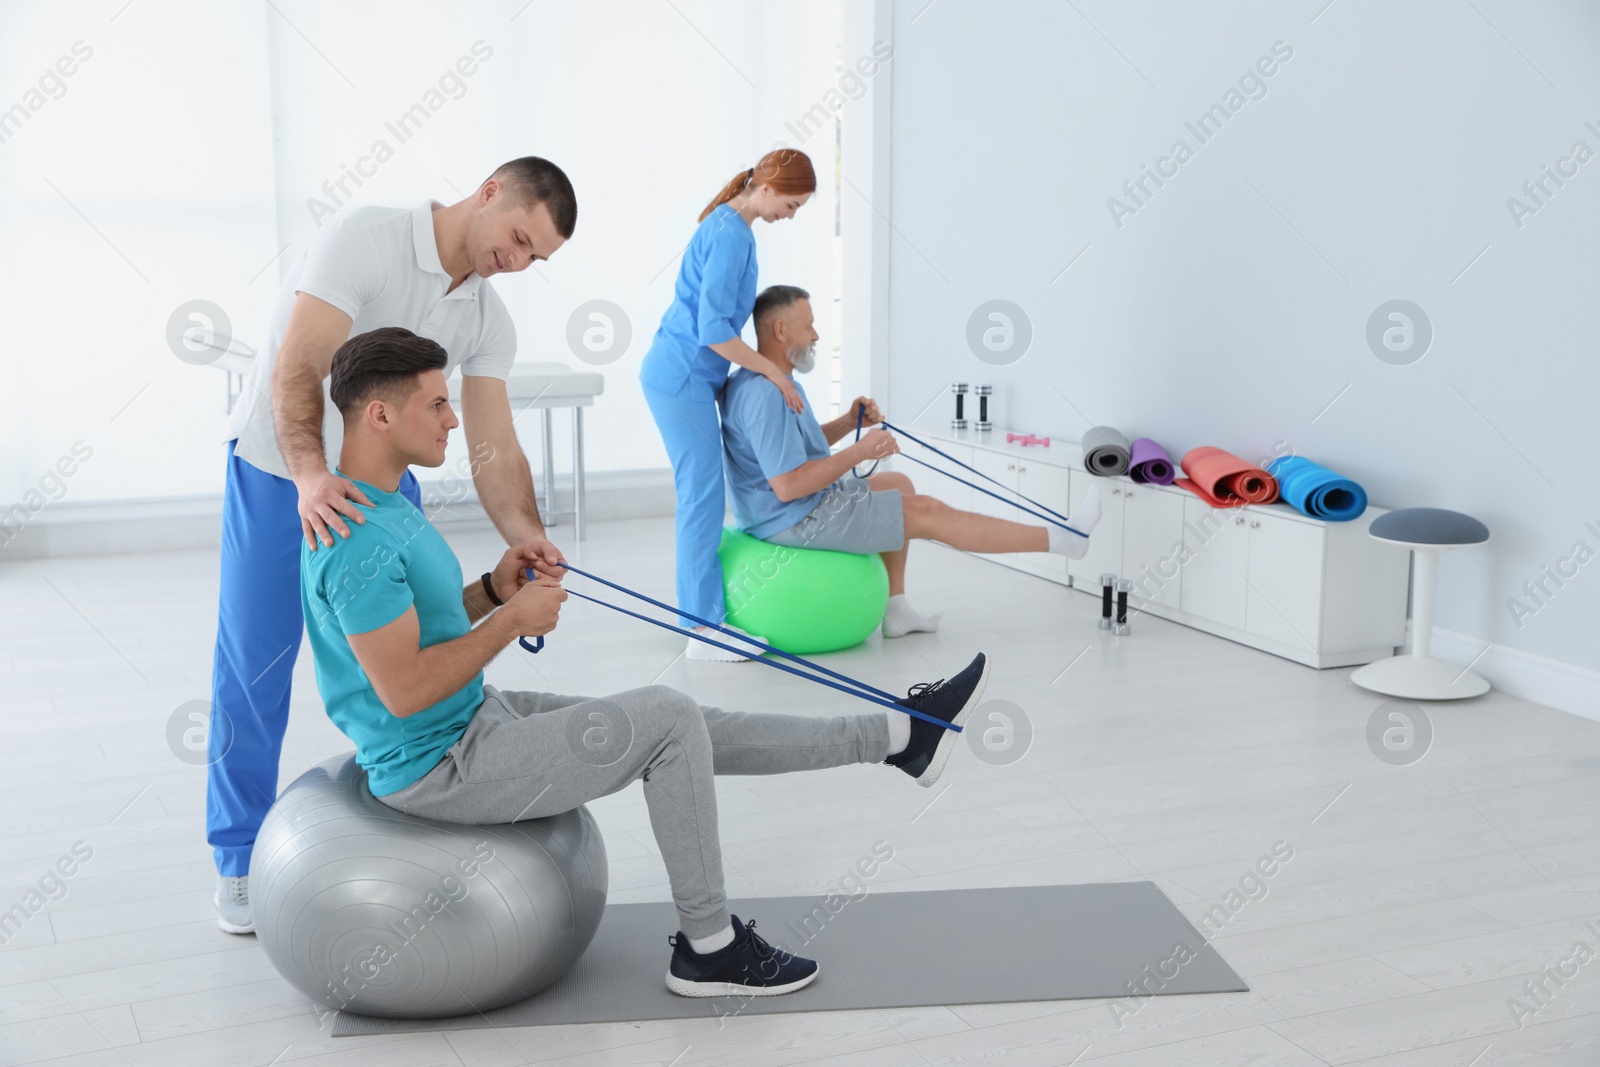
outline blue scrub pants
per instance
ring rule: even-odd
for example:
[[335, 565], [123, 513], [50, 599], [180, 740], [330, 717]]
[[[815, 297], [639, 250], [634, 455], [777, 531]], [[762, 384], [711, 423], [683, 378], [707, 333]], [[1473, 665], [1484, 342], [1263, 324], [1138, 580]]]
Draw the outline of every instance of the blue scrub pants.
[[[279, 761], [288, 717], [292, 674], [303, 635], [300, 565], [303, 536], [297, 507], [298, 495], [294, 482], [263, 471], [236, 456], [230, 440], [222, 520], [220, 593], [208, 739], [207, 835], [220, 875], [247, 876], [253, 845], [266, 812], [276, 798]], [[409, 469], [402, 477], [398, 490], [421, 510], [420, 489]]]
[[[676, 497], [675, 522], [676, 592], [678, 604], [686, 611], [721, 624], [725, 618], [724, 587], [718, 551], [726, 509], [721, 431], [716, 399], [693, 380], [673, 396], [642, 382], [643, 392], [660, 431], [673, 468]], [[679, 625], [689, 628], [697, 623], [680, 615]]]

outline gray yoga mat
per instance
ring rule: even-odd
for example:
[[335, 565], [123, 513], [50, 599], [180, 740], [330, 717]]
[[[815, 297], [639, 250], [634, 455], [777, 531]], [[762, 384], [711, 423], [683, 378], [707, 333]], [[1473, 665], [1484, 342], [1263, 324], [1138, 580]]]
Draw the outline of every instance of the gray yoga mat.
[[1085, 468], [1092, 474], [1107, 476], [1123, 475], [1127, 472], [1130, 460], [1130, 446], [1126, 436], [1111, 426], [1095, 426], [1084, 432], [1080, 440]]
[[729, 909], [774, 945], [819, 961], [819, 977], [807, 988], [776, 997], [687, 999], [670, 993], [663, 982], [672, 951], [665, 938], [678, 927], [671, 902], [608, 905], [594, 941], [569, 975], [536, 997], [483, 1014], [444, 1019], [408, 1021], [337, 1013], [332, 1036], [819, 1011], [1127, 996], [1130, 1009], [1148, 996], [1247, 991], [1248, 987], [1152, 882], [1142, 882], [901, 892], [874, 890], [853, 900], [834, 896], [836, 913], [824, 907], [824, 897], [780, 897], [729, 901]]

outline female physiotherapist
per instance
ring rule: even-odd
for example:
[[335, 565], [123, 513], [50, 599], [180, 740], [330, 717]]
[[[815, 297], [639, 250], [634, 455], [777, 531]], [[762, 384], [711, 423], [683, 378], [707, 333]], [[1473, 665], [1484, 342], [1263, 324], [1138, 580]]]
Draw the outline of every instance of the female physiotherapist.
[[[741, 339], [740, 332], [753, 311], [757, 281], [756, 247], [751, 225], [758, 218], [769, 223], [792, 217], [817, 189], [810, 158], [796, 149], [778, 149], [765, 155], [757, 165], [733, 178], [700, 215], [700, 224], [683, 255], [674, 296], [640, 368], [643, 390], [673, 465], [676, 494], [676, 593], [684, 611], [722, 624], [726, 612], [718, 550], [725, 511], [724, 469], [717, 399], [734, 363], [770, 378], [797, 413], [803, 407], [791, 379]], [[733, 662], [750, 658], [690, 639], [686, 655], [688, 659]], [[693, 620], [680, 617], [680, 624], [688, 628]]]

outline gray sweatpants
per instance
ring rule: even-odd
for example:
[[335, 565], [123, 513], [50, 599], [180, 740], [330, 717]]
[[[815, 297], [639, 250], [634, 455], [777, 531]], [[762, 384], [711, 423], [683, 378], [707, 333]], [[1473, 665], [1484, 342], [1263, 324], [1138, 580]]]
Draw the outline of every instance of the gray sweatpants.
[[728, 924], [713, 775], [766, 775], [860, 763], [882, 763], [889, 751], [888, 727], [885, 713], [826, 717], [731, 711], [702, 706], [681, 691], [657, 684], [597, 698], [498, 689], [485, 684], [483, 701], [461, 738], [423, 778], [378, 800], [407, 814], [458, 823], [491, 824], [553, 816], [642, 780], [653, 832], [666, 866], [683, 933], [694, 939], [720, 933]]

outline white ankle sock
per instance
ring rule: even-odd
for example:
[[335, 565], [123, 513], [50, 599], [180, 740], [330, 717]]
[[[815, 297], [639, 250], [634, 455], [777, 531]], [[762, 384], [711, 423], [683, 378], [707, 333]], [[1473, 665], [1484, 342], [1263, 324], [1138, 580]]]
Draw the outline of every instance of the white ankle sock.
[[731, 944], [734, 938], [734, 932], [731, 922], [719, 933], [702, 938], [689, 938], [690, 947], [697, 954], [704, 955], [716, 952]]
[[[1049, 540], [1048, 552], [1072, 559], [1082, 559], [1087, 553], [1089, 542], [1087, 536], [1080, 536], [1052, 524], [1047, 528]], [[1099, 486], [1092, 486], [1082, 503], [1069, 517], [1071, 526], [1086, 535], [1091, 534], [1101, 518], [1101, 503]]]
[[914, 610], [909, 604], [904, 594], [890, 596], [884, 618], [883, 631], [885, 637], [899, 637], [912, 632], [932, 632], [937, 630], [942, 614], [937, 612], [929, 615], [923, 615]]
[[888, 755], [893, 756], [902, 753], [908, 746], [911, 733], [911, 723], [910, 716], [896, 712], [885, 712], [888, 724], [889, 744]]

